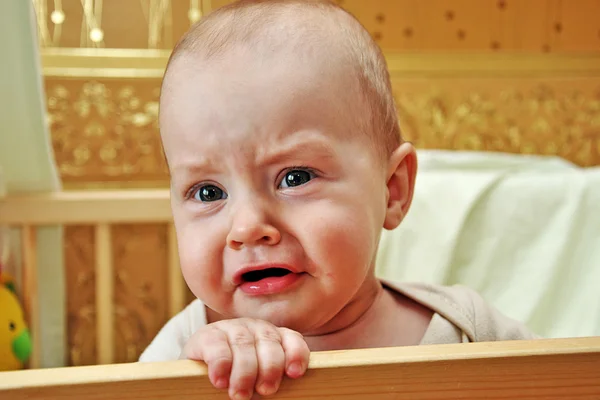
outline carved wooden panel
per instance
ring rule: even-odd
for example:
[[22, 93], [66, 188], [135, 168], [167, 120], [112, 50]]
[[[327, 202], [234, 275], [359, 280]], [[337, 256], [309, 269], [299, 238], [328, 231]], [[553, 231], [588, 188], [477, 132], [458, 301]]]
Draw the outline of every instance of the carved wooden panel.
[[123, 79], [101, 80], [63, 79], [52, 78], [46, 80], [48, 117], [52, 138], [53, 147], [63, 181], [68, 183], [106, 181], [110, 182], [133, 180], [152, 182], [163, 182], [168, 178], [159, 138], [157, 121], [160, 80], [152, 79], [141, 79], [131, 80]]
[[410, 80], [396, 80], [394, 84], [401, 122], [405, 138], [414, 142], [417, 148], [432, 149], [490, 151], [558, 156], [582, 166], [600, 165], [600, 78], [543, 80], [537, 79], [507, 79], [495, 78], [488, 79], [436, 79], [426, 82]]
[[167, 307], [168, 303], [167, 268], [167, 226], [158, 224], [117, 225], [113, 230], [113, 247], [115, 278], [115, 362], [131, 362], [136, 361], [141, 353], [168, 319]]
[[[417, 148], [492, 151], [557, 155], [583, 166], [600, 165], [599, 145], [600, 137], [600, 78], [524, 79], [508, 78], [472, 79], [462, 77], [453, 79], [394, 78], [393, 83], [405, 138], [414, 142]], [[68, 185], [106, 186], [168, 186], [168, 176], [161, 148], [157, 123], [157, 102], [158, 80], [110, 81], [57, 80], [47, 79], [49, 116], [55, 155], [63, 181]]]
[[96, 318], [95, 295], [95, 281], [94, 262], [95, 258], [94, 243], [94, 232], [92, 227], [86, 226], [65, 227], [64, 236], [67, 301], [67, 340], [68, 350], [67, 359], [68, 365], [92, 365], [96, 363]]
[[[159, 224], [116, 225], [111, 229], [114, 273], [114, 298], [113, 302], [115, 342], [114, 362], [134, 362], [168, 319], [167, 252], [167, 227]], [[97, 363], [96, 344], [96, 322], [94, 253], [94, 232], [92, 227], [82, 226], [65, 228], [65, 264], [67, 281], [68, 345], [68, 365], [92, 365]]]

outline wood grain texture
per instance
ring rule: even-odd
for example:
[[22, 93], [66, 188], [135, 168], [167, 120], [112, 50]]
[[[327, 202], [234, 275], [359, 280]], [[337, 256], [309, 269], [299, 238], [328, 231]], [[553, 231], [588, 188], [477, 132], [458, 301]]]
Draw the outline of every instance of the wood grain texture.
[[168, 228], [166, 223], [145, 223], [143, 224], [134, 224], [116, 225], [112, 227], [114, 274], [114, 309], [115, 317], [114, 332], [115, 338], [114, 363], [125, 363], [137, 361], [140, 355], [164, 325], [170, 316], [168, 311], [171, 300], [169, 288], [168, 253]]
[[67, 361], [69, 366], [93, 365], [97, 363], [96, 331], [96, 275], [95, 270], [96, 250], [93, 226], [67, 226], [64, 230], [64, 251], [67, 298], [66, 306], [67, 316], [67, 342], [68, 346]]
[[[437, 399], [600, 399], [600, 337], [593, 338], [559, 339], [404, 347], [312, 353], [308, 371], [305, 377], [297, 380], [285, 379], [276, 395], [270, 398], [290, 399]], [[0, 398], [21, 399], [57, 399], [61, 398], [94, 399], [227, 399], [226, 393], [213, 389], [207, 378], [207, 371], [204, 363], [182, 360], [162, 363], [142, 363], [20, 371], [0, 373]]]

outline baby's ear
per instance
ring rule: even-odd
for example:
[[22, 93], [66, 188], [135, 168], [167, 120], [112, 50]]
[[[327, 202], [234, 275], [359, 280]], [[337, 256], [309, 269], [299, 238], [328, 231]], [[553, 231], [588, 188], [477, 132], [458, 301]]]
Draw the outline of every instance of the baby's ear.
[[401, 222], [408, 211], [413, 198], [417, 167], [417, 160], [415, 150], [411, 143], [405, 142], [398, 147], [392, 154], [388, 162], [387, 177], [387, 208], [383, 228], [390, 230], [395, 229]]

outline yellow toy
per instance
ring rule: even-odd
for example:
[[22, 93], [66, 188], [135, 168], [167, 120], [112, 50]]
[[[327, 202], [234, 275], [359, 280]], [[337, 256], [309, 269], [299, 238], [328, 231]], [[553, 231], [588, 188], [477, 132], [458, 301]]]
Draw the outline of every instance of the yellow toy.
[[31, 352], [31, 341], [28, 329], [25, 322], [23, 311], [16, 295], [14, 287], [14, 281], [7, 274], [2, 274], [0, 264], [0, 371], [22, 369], [24, 362], [28, 359]]

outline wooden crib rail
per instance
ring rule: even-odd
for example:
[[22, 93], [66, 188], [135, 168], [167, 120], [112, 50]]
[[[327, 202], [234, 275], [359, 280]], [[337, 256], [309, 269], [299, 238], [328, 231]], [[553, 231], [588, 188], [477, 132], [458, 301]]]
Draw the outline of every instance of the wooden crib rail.
[[170, 195], [168, 189], [156, 189], [154, 190], [124, 190], [102, 191], [73, 191], [18, 195], [12, 195], [4, 199], [0, 199], [0, 225], [27, 226], [93, 224], [139, 223], [150, 222], [171, 222]]
[[[285, 379], [274, 399], [435, 399], [440, 400], [459, 399], [600, 399], [600, 338], [560, 339], [421, 346], [312, 353], [308, 372], [303, 378], [296, 380]], [[161, 363], [140, 363], [21, 371], [0, 373], [0, 398], [17, 400], [24, 399], [160, 399], [164, 400], [205, 399], [227, 399], [226, 392], [213, 389], [207, 377], [205, 364], [186, 360]]]

